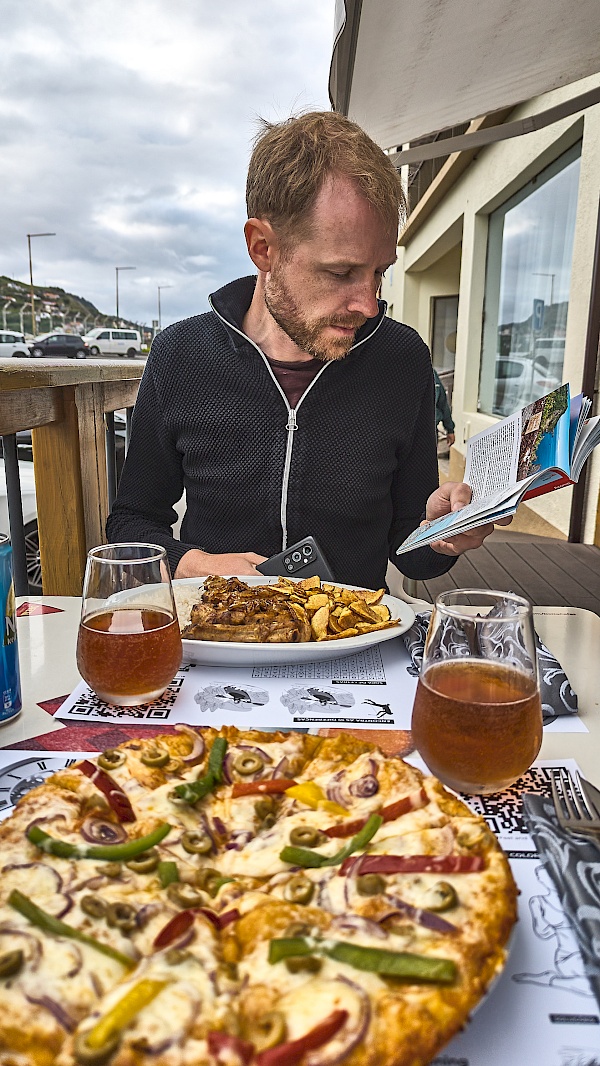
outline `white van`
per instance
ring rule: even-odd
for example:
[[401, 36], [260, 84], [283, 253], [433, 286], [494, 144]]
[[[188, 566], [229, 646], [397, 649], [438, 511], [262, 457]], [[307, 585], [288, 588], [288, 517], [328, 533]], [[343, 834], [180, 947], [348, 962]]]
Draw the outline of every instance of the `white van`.
[[141, 339], [139, 331], [130, 329], [118, 329], [94, 328], [83, 339], [88, 345], [92, 355], [104, 354], [109, 355], [117, 355], [127, 357], [134, 357], [139, 354], [141, 346]]

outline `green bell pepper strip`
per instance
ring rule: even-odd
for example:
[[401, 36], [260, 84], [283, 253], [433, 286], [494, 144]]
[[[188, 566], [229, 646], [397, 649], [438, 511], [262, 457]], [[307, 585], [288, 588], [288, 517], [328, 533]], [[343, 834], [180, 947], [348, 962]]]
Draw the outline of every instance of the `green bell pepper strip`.
[[207, 764], [207, 773], [195, 781], [175, 786], [173, 792], [178, 798], [189, 804], [193, 805], [213, 791], [216, 784], [222, 783], [223, 777], [223, 763], [228, 743], [225, 738], [217, 737], [213, 743]]
[[281, 860], [296, 866], [318, 868], [340, 864], [354, 852], [363, 848], [368, 844], [383, 823], [383, 819], [380, 815], [372, 814], [365, 824], [355, 836], [341, 849], [332, 858], [321, 855], [311, 849], [289, 846], [284, 847], [280, 854]]
[[284, 959], [293, 957], [320, 954], [363, 971], [411, 980], [449, 984], [455, 980], [457, 971], [455, 963], [451, 960], [405, 952], [398, 952], [352, 944], [346, 942], [326, 941], [321, 942], [309, 941], [303, 938], [283, 938], [270, 941], [268, 961], [273, 964]]
[[104, 845], [76, 844], [53, 837], [41, 829], [39, 825], [32, 825], [27, 831], [27, 839], [45, 853], [65, 858], [104, 860], [111, 862], [127, 862], [158, 844], [165, 838], [172, 828], [168, 823], [163, 823], [150, 833], [144, 836], [123, 843], [111, 845]]
[[70, 938], [84, 944], [113, 959], [128, 969], [132, 968], [137, 964], [134, 960], [108, 945], [52, 916], [40, 908], [30, 899], [15, 888], [10, 894], [7, 902], [33, 925], [54, 936]]
[[177, 864], [173, 861], [159, 861], [157, 868], [158, 875], [162, 888], [167, 888], [170, 884], [180, 881]]

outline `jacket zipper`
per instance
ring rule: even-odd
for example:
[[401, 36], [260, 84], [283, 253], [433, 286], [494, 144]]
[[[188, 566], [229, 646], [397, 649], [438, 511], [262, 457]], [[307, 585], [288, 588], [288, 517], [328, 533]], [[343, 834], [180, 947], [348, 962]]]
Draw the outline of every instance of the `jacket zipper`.
[[[288, 545], [287, 516], [287, 501], [293, 448], [294, 434], [298, 428], [296, 414], [303, 400], [313, 386], [330, 364], [326, 362], [310, 383], [298, 401], [296, 408], [291, 408], [284, 391], [281, 387], [265, 354], [256, 343], [241, 330], [226, 319], [216, 310], [209, 295], [209, 304], [212, 310], [223, 323], [252, 345], [261, 357], [285, 404], [288, 411], [286, 452], [284, 462], [280, 508], [280, 518], [282, 533], [282, 551], [286, 549]], [[351, 347], [348, 353], [359, 347], [372, 337], [380, 327], [385, 317], [385, 310], [371, 334]]]

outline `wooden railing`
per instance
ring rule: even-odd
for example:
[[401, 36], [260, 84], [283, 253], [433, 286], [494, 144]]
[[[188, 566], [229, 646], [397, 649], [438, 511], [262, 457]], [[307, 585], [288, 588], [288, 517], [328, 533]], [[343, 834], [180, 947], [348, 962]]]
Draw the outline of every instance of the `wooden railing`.
[[32, 429], [34, 464], [43, 588], [46, 595], [80, 595], [87, 552], [91, 547], [105, 542], [105, 525], [108, 512], [105, 413], [134, 405], [144, 365], [142, 361], [104, 360], [45, 360], [14, 359], [0, 363], [0, 435]]

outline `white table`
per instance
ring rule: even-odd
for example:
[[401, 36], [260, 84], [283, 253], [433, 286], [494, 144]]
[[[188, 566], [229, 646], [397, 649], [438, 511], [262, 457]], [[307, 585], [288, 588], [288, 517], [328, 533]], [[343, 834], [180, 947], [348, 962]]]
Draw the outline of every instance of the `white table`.
[[[81, 680], [76, 666], [75, 651], [81, 604], [79, 597], [26, 597], [26, 602], [59, 608], [60, 613], [18, 617], [18, 635], [23, 695], [23, 709], [19, 717], [0, 727], [0, 746], [27, 740], [43, 733], [64, 728], [63, 724], [42, 709], [37, 704], [70, 693]], [[575, 758], [586, 775], [597, 780], [600, 761], [600, 617], [586, 610], [564, 607], [540, 607], [534, 609], [536, 628], [541, 638], [562, 664], [579, 699], [580, 716], [589, 733], [545, 733], [540, 758]], [[414, 606], [425, 609], [431, 605], [415, 601]]]

